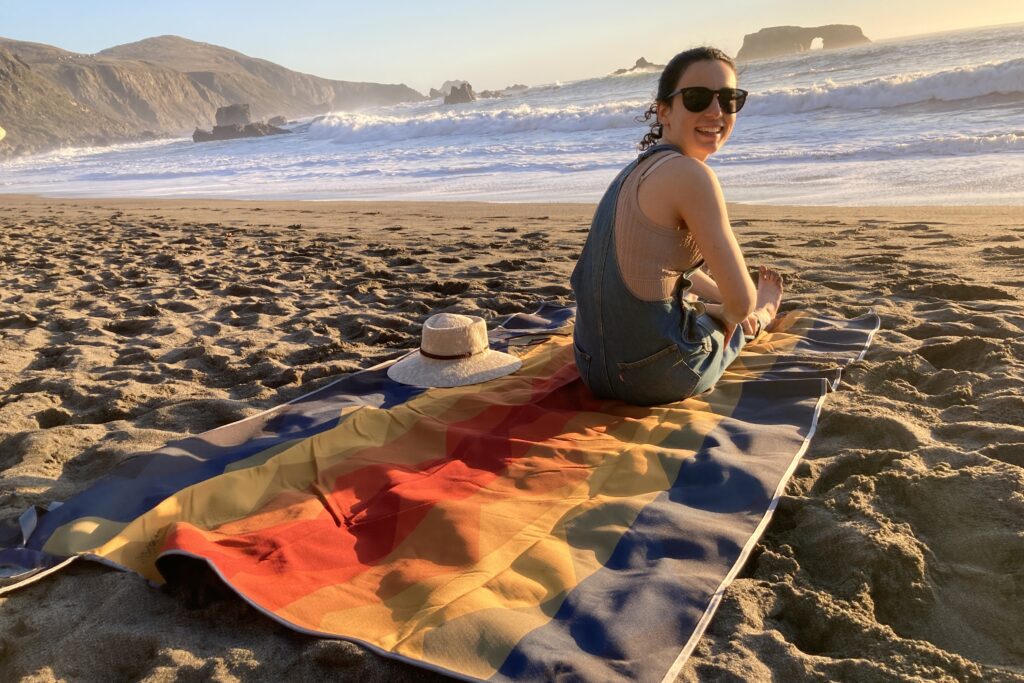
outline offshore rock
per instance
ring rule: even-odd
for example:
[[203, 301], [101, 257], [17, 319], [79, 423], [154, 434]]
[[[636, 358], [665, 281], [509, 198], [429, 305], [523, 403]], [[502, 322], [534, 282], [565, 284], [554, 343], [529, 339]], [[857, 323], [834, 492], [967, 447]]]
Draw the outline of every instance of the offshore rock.
[[290, 134], [291, 131], [261, 122], [242, 125], [237, 124], [222, 126], [215, 126], [211, 132], [196, 128], [193, 134], [193, 142], [200, 142], [224, 140], [282, 134]]
[[621, 68], [614, 71], [611, 75], [620, 75], [640, 71], [661, 70], [665, 68], [665, 65], [654, 64], [641, 57], [636, 62], [634, 66], [630, 68]]
[[448, 105], [453, 104], [458, 104], [471, 102], [476, 100], [477, 98], [470, 84], [467, 82], [460, 86], [452, 88], [450, 92], [444, 97], [444, 104]]
[[479, 99], [490, 98], [494, 98], [503, 97], [510, 94], [523, 91], [528, 89], [528, 86], [520, 84], [513, 84], [501, 90], [485, 90], [475, 94]]
[[232, 104], [217, 109], [215, 116], [216, 126], [235, 126], [233, 125], [245, 126], [252, 122], [249, 104]]
[[755, 33], [745, 35], [742, 47], [737, 55], [737, 60], [741, 61], [774, 57], [802, 53], [810, 50], [812, 42], [817, 38], [822, 38], [823, 49], [835, 49], [863, 44], [872, 42], [863, 33], [860, 27], [853, 25], [825, 25], [809, 28], [794, 26], [781, 26], [764, 28]]

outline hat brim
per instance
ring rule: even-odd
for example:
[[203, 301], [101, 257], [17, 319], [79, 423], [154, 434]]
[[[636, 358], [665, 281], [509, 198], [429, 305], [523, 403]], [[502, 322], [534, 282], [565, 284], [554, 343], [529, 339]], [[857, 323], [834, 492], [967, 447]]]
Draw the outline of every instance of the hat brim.
[[466, 386], [483, 382], [512, 373], [521, 367], [522, 361], [510, 354], [489, 350], [469, 358], [457, 360], [441, 360], [424, 357], [417, 351], [397, 362], [388, 369], [389, 378], [400, 383], [422, 388]]

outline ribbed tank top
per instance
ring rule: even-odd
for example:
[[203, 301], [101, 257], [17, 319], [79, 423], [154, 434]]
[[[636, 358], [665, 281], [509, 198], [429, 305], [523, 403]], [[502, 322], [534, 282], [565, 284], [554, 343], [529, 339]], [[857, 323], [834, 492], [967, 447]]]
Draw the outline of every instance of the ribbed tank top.
[[638, 200], [639, 188], [644, 179], [662, 163], [678, 155], [675, 151], [653, 155], [640, 163], [624, 181], [618, 199], [614, 229], [617, 261], [622, 278], [630, 292], [639, 299], [646, 301], [658, 301], [671, 297], [680, 275], [701, 261], [701, 254], [684, 224], [677, 227], [662, 226], [650, 220], [640, 208]]

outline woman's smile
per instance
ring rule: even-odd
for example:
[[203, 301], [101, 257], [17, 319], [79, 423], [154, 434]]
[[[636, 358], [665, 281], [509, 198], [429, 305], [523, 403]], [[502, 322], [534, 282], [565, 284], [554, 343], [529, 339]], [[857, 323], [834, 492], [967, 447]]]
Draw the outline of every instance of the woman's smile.
[[713, 126], [709, 126], [700, 126], [696, 127], [697, 134], [703, 137], [710, 141], [717, 142], [725, 127], [720, 125]]

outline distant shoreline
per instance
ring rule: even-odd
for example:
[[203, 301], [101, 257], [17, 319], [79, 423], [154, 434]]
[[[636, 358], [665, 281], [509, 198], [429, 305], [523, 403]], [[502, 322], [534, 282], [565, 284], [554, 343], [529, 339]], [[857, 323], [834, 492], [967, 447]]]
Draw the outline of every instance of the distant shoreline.
[[[315, 199], [204, 198], [120, 197], [54, 197], [44, 195], [0, 192], [0, 205], [42, 205], [53, 208], [58, 203], [73, 209], [98, 208], [97, 204], [124, 211], [151, 209], [188, 213], [210, 211], [219, 212], [233, 207], [271, 211], [287, 211], [300, 207], [307, 209], [316, 208], [315, 214], [332, 210], [373, 209], [413, 210], [417, 207], [433, 207], [461, 214], [482, 207], [504, 207], [525, 214], [535, 209], [564, 208], [563, 214], [582, 207], [593, 209], [598, 202], [556, 201], [508, 202], [453, 199], [418, 200], [414, 199], [365, 199], [361, 200]], [[767, 214], [776, 219], [797, 211], [805, 215], [824, 217], [837, 212], [869, 216], [881, 215], [895, 218], [914, 213], [941, 213], [951, 217], [966, 218], [965, 214], [1010, 212], [1018, 221], [1022, 205], [1012, 203], [944, 205], [835, 205], [765, 204], [746, 202], [726, 202], [732, 213], [754, 211]]]

